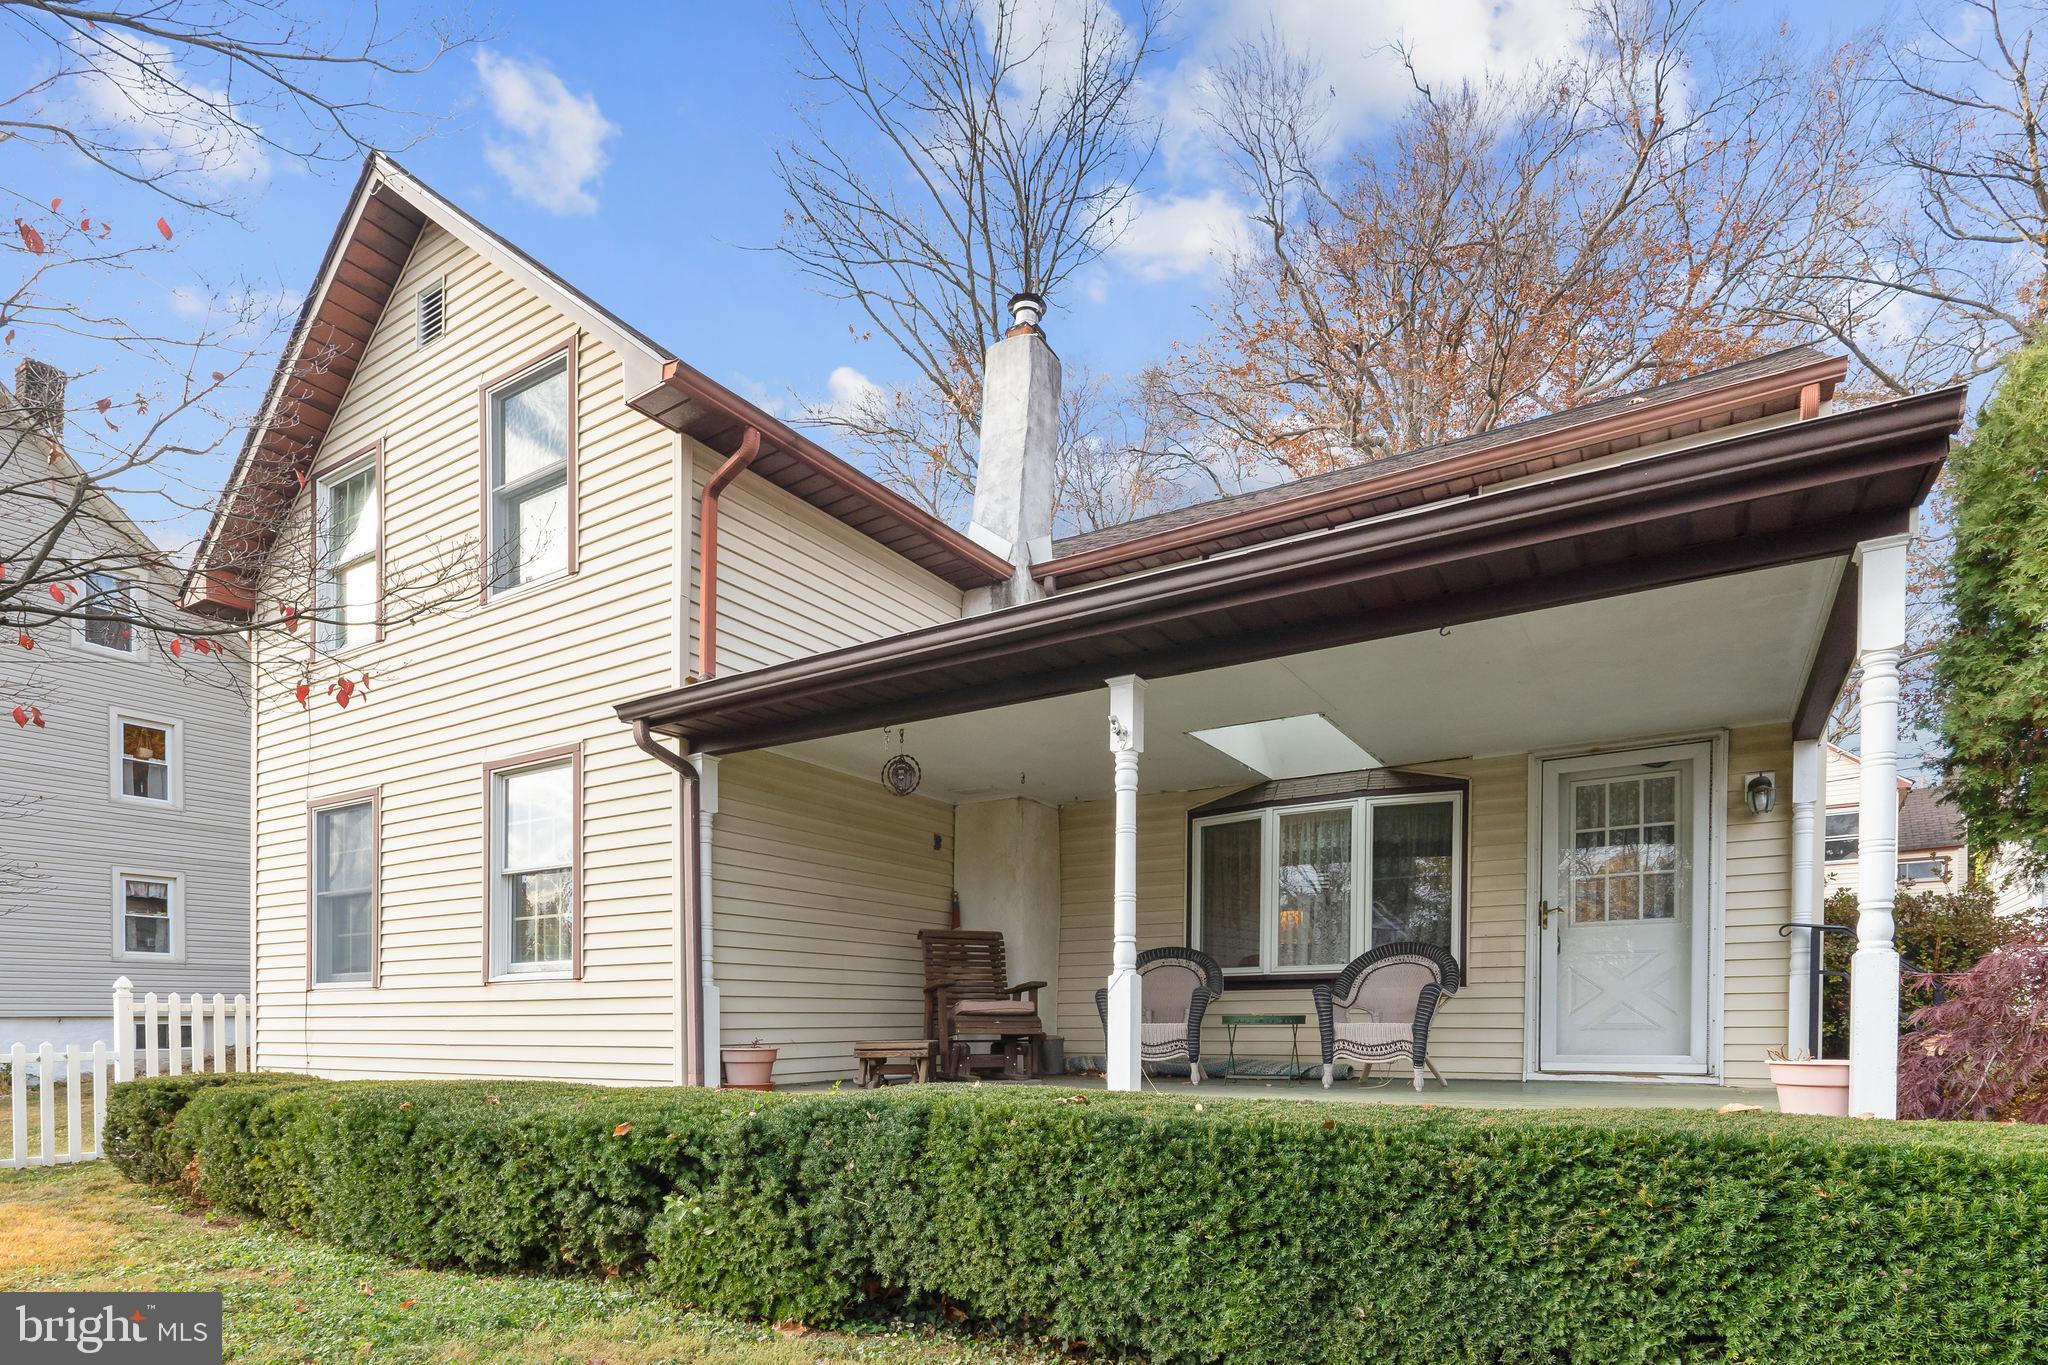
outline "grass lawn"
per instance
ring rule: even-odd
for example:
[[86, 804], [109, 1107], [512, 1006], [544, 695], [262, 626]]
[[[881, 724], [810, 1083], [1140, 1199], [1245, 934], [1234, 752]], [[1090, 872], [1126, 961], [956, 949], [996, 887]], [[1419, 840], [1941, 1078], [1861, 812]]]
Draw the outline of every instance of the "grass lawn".
[[627, 1281], [418, 1270], [380, 1257], [341, 1251], [265, 1225], [198, 1216], [124, 1180], [104, 1162], [0, 1173], [0, 1290], [220, 1290], [224, 1295], [227, 1356], [234, 1361], [434, 1361], [601, 1362], [618, 1365], [671, 1361], [714, 1361], [753, 1365], [819, 1365], [824, 1362], [882, 1362], [886, 1365], [939, 1365], [943, 1362], [1048, 1362], [1056, 1357], [920, 1328], [852, 1334], [785, 1335], [772, 1329], [684, 1312]]

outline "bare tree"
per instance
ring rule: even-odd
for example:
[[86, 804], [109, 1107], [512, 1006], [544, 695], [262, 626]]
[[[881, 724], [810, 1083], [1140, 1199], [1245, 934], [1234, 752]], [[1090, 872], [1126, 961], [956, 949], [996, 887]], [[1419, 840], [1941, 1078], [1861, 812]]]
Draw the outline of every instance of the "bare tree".
[[1568, 56], [1533, 70], [1439, 91], [1411, 73], [1414, 97], [1383, 142], [1330, 148], [1319, 64], [1273, 35], [1240, 47], [1213, 77], [1208, 113], [1215, 141], [1236, 168], [1259, 233], [1257, 248], [1228, 276], [1206, 336], [1149, 374], [1146, 389], [1159, 408], [1177, 412], [1184, 440], [1299, 475], [1398, 453], [1740, 358], [1800, 336], [1785, 302], [1803, 229], [1840, 193], [1854, 154], [1838, 91], [1855, 71], [1852, 59], [1806, 68], [1783, 43], [1731, 46], [1704, 33], [1702, 0], [1601, 0], [1588, 9], [1586, 39]]
[[[1139, 110], [1138, 80], [1154, 50], [1160, 12], [1147, 0], [1126, 20], [1104, 0], [1087, 0], [1057, 28], [1019, 0], [828, 0], [792, 11], [804, 78], [820, 98], [805, 114], [806, 137], [781, 151], [776, 166], [789, 205], [779, 249], [827, 295], [849, 301], [915, 372], [912, 383], [814, 416], [863, 451], [881, 476], [941, 515], [955, 509], [972, 490], [983, 353], [1008, 324], [1007, 298], [1021, 289], [1051, 296], [1115, 240], [1156, 142], [1156, 126]], [[826, 130], [821, 115], [829, 107], [868, 132], [865, 140]]]

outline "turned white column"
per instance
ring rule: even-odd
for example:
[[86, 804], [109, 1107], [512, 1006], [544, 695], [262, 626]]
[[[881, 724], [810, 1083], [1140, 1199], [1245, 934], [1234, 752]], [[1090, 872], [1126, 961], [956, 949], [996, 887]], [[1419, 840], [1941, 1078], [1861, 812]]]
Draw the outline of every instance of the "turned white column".
[[715, 977], [713, 956], [715, 912], [713, 853], [714, 819], [718, 805], [719, 757], [698, 755], [690, 760], [699, 772], [698, 795], [697, 865], [700, 890], [700, 984], [703, 1026], [703, 1074], [706, 1085], [715, 1088], [722, 1083], [720, 1013], [720, 997]]
[[1856, 551], [1859, 570], [1860, 766], [1857, 945], [1851, 964], [1850, 1056], [1850, 1113], [1896, 1118], [1900, 966], [1893, 940], [1897, 866], [1898, 667], [1904, 643], [1907, 535], [1864, 542]]
[[1137, 873], [1138, 765], [1144, 746], [1145, 681], [1132, 676], [1109, 679], [1110, 712], [1109, 729], [1115, 776], [1113, 880], [1113, 957], [1109, 980], [1105, 1051], [1107, 1088], [1113, 1091], [1138, 1091], [1142, 1085], [1142, 1013], [1141, 980], [1137, 972]]
[[[1790, 920], [1797, 927], [1819, 923], [1817, 840], [1818, 809], [1824, 781], [1823, 749], [1819, 740], [1794, 740], [1791, 787], [1791, 879]], [[1819, 1057], [1819, 1041], [1812, 1034], [1812, 963], [1814, 936], [1802, 927], [1791, 934], [1788, 964], [1788, 1052]]]

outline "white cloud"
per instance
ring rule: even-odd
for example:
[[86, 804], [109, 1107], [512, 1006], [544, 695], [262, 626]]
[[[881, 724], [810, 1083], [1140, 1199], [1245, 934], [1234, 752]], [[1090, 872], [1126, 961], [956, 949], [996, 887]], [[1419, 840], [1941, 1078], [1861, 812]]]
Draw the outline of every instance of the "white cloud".
[[504, 133], [486, 138], [485, 160], [519, 197], [556, 214], [589, 214], [599, 206], [592, 186], [610, 160], [605, 146], [620, 130], [602, 115], [594, 96], [574, 94], [546, 63], [525, 61], [484, 50], [476, 53], [476, 69], [491, 111]]
[[216, 188], [254, 185], [269, 176], [270, 160], [246, 104], [237, 101], [226, 89], [201, 84], [179, 65], [169, 46], [123, 33], [97, 31], [92, 41], [77, 36], [71, 44], [81, 67], [74, 89], [75, 113], [88, 132], [113, 138], [131, 154], [145, 175], [196, 180]]
[[1250, 224], [1245, 210], [1223, 190], [1212, 189], [1201, 195], [1133, 196], [1124, 228], [1108, 254], [1139, 279], [1150, 281], [1213, 275], [1234, 257], [1247, 251], [1251, 244]]
[[881, 387], [853, 366], [840, 365], [828, 374], [826, 399], [819, 407], [825, 415], [847, 418], [872, 411], [882, 403], [884, 396]]
[[1259, 41], [1270, 27], [1296, 52], [1318, 63], [1329, 105], [1328, 131], [1338, 139], [1355, 136], [1390, 118], [1410, 101], [1414, 89], [1395, 49], [1403, 46], [1413, 54], [1418, 79], [1439, 87], [1480, 80], [1490, 73], [1513, 75], [1568, 53], [1580, 39], [1584, 24], [1578, 0], [1376, 0], [1372, 3], [1334, 4], [1324, 0], [1219, 0], [1206, 14], [1194, 16], [1184, 58], [1165, 78], [1155, 95], [1166, 120], [1166, 147], [1173, 162], [1200, 156], [1201, 109], [1216, 65], [1236, 44]]

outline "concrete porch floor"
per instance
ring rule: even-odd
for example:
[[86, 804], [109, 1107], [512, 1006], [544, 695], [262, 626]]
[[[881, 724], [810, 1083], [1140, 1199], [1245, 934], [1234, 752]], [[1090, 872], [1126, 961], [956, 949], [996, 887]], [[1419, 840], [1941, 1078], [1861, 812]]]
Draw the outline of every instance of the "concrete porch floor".
[[[1395, 1078], [1381, 1076], [1365, 1083], [1340, 1080], [1326, 1092], [1316, 1080], [1300, 1082], [1264, 1078], [1235, 1080], [1210, 1079], [1197, 1088], [1184, 1077], [1147, 1077], [1146, 1092], [1214, 1099], [1242, 1098], [1326, 1100], [1355, 1103], [1409, 1104], [1504, 1109], [1628, 1108], [1714, 1109], [1730, 1103], [1749, 1104], [1776, 1111], [1774, 1091], [1707, 1084], [1558, 1081], [1519, 1082], [1454, 1079], [1447, 1088], [1431, 1080], [1424, 1092], [1417, 1093], [1405, 1068]], [[1102, 1090], [1105, 1084], [1101, 1076], [1071, 1076], [999, 1083], [1020, 1086], [1033, 1085], [1079, 1090]]]

